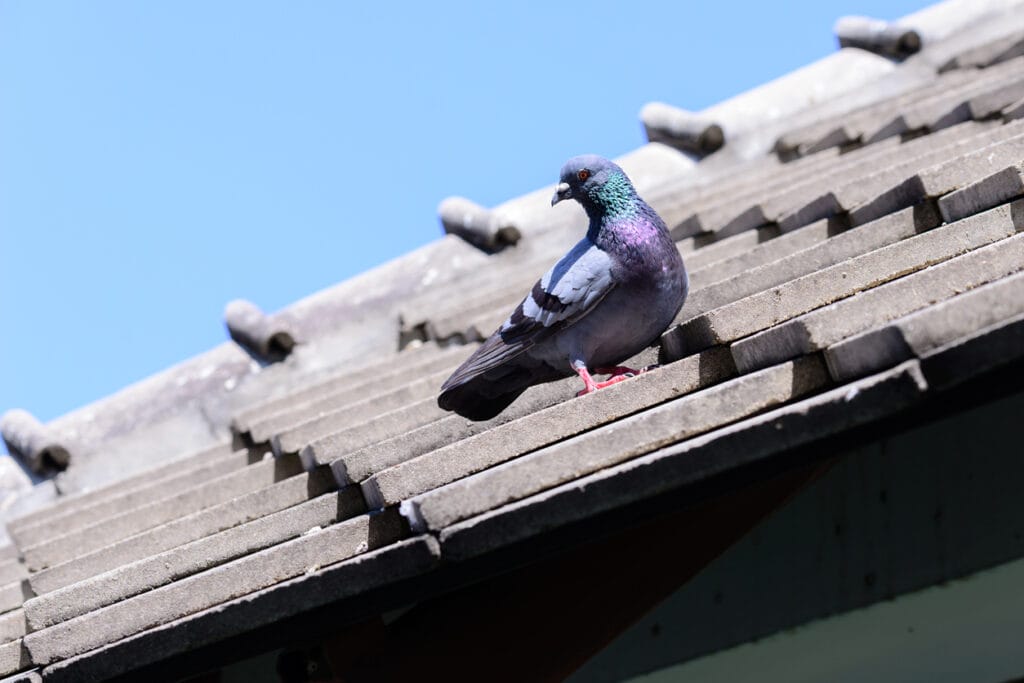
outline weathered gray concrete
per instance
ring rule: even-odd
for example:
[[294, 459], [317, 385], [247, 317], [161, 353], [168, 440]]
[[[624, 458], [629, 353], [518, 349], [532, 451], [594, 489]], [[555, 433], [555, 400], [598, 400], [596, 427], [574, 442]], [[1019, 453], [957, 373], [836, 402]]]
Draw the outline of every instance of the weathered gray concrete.
[[[1019, 47], [1022, 38], [1015, 29], [1012, 17], [1010, 22], [1000, 22], [1004, 24], [1003, 30], [1009, 30], [1008, 34], [1001, 35], [993, 34], [991, 39], [979, 42], [955, 54], [950, 55], [947, 61], [940, 64], [940, 70], [945, 72], [957, 69], [972, 70], [986, 67], [992, 64], [1003, 60], [1013, 53], [1014, 49]], [[981, 30], [993, 31], [1000, 30], [996, 27], [986, 27]], [[976, 34], [978, 29], [974, 29], [970, 33]]]
[[916, 356], [921, 357], [930, 351], [1005, 320], [1024, 314], [1024, 273], [1017, 273], [890, 322], [883, 326], [846, 339], [825, 349], [825, 355], [831, 376], [838, 381], [847, 381], [880, 371]]
[[[935, 227], [941, 223], [941, 219], [933, 204], [924, 204], [919, 207], [906, 209], [854, 230], [845, 231], [805, 249], [793, 252], [778, 260], [747, 270], [732, 277], [694, 291], [688, 298], [680, 317], [687, 320], [709, 311], [773, 287], [892, 244]], [[807, 227], [822, 228], [822, 223]]]
[[685, 396], [595, 430], [587, 432], [442, 487], [415, 496], [402, 505], [402, 512], [410, 521], [414, 530], [439, 530], [462, 520], [618, 464], [641, 455], [775, 407], [820, 389], [828, 382], [827, 371], [820, 357], [814, 356], [740, 377]]
[[176, 517], [164, 524], [35, 573], [28, 579], [35, 593], [41, 595], [127, 564], [153, 556], [208, 536], [275, 513], [326, 493], [335, 487], [333, 476], [327, 468], [321, 468], [313, 472], [302, 473], [266, 487], [188, 515]]
[[[975, 138], [970, 141], [974, 151], [963, 153], [951, 153], [946, 156], [948, 160], [907, 176], [897, 182], [890, 182], [891, 175], [886, 171], [881, 172], [882, 181], [876, 182], [871, 178], [864, 179], [860, 190], [870, 190], [874, 197], [867, 199], [849, 212], [851, 225], [860, 225], [902, 208], [916, 204], [928, 198], [937, 198], [970, 184], [1020, 160], [1024, 153], [1024, 123], [1015, 121], [993, 129], [991, 133], [975, 137], [998, 138], [988, 145], [980, 148], [975, 147]], [[858, 185], [852, 184], [850, 192], [857, 192]], [[860, 197], [852, 196], [848, 201], [854, 202]], [[877, 189], [886, 185], [883, 189], [875, 194]]]
[[164, 477], [177, 475], [183, 470], [200, 466], [208, 460], [227, 455], [233, 451], [230, 443], [225, 443], [182, 457], [172, 459], [157, 466], [119, 480], [109, 485], [63, 498], [58, 498], [55, 503], [14, 518], [7, 522], [8, 529], [14, 531], [36, 524], [54, 515], [62, 514], [93, 505], [98, 501], [105, 500], [115, 491], [121, 491], [134, 488]]
[[644, 105], [640, 115], [648, 140], [652, 142], [662, 142], [676, 148], [702, 157], [722, 147], [725, 142], [725, 138], [721, 126], [710, 120], [704, 118], [696, 113], [659, 102], [651, 102]]
[[[25, 670], [7, 677], [0, 679], [0, 683], [39, 683], [43, 680], [39, 669], [33, 669], [31, 670]], [[27, 654], [26, 652], [25, 657], [27, 662]]]
[[375, 515], [362, 515], [227, 563], [25, 636], [23, 640], [34, 664], [44, 665], [94, 649], [159, 625], [165, 624], [326, 566], [396, 541], [400, 538], [403, 526], [399, 515], [392, 510]]
[[579, 233], [572, 230], [546, 235], [537, 241], [533, 239], [519, 244], [514, 252], [509, 251], [493, 257], [502, 263], [494, 263], [494, 267], [473, 274], [470, 280], [454, 283], [443, 292], [430, 291], [429, 296], [409, 298], [402, 302], [399, 316], [401, 330], [407, 334], [429, 339], [430, 335], [424, 328], [431, 321], [458, 312], [463, 305], [471, 309], [502, 295], [511, 286], [525, 293], [537, 278], [564, 254], [585, 231], [586, 217], [581, 213], [572, 219], [579, 221]]
[[6, 584], [0, 587], [0, 613], [5, 613], [20, 608], [25, 599], [32, 596], [32, 592], [27, 580], [21, 579]]
[[686, 486], [752, 463], [812, 441], [856, 427], [893, 414], [917, 401], [927, 387], [915, 360], [894, 369], [764, 413], [565, 484], [452, 525], [440, 533], [442, 554], [453, 561], [472, 557], [603, 512], [670, 491], [684, 491]]
[[444, 364], [438, 369], [424, 375], [403, 371], [396, 377], [383, 378], [379, 384], [371, 383], [364, 386], [350, 387], [340, 386], [340, 391], [322, 398], [277, 414], [251, 425], [249, 433], [254, 443], [272, 441], [274, 436], [284, 434], [293, 430], [309, 429], [321, 421], [338, 422], [338, 416], [348, 414], [351, 418], [350, 424], [357, 424], [385, 410], [401, 407], [421, 398], [432, 387], [441, 383], [461, 361], [463, 354], [458, 354], [456, 362], [448, 355], [449, 363]]
[[75, 440], [60, 434], [49, 425], [45, 425], [36, 417], [24, 409], [14, 408], [5, 411], [0, 417], [0, 433], [8, 454], [20, 461], [22, 465], [41, 477], [51, 476], [69, 467], [72, 460], [72, 451], [80, 450]]
[[521, 238], [521, 232], [512, 221], [506, 219], [501, 213], [486, 208], [466, 198], [456, 196], [444, 199], [438, 207], [438, 215], [443, 228], [446, 233], [457, 235], [474, 246], [489, 254], [495, 253], [509, 246], [515, 245]]
[[[330, 465], [340, 486], [361, 482], [374, 473], [423, 454], [570, 399], [583, 385], [576, 376], [532, 387], [501, 413], [490, 421], [473, 422], [452, 413], [441, 419], [365, 447], [353, 450], [347, 441], [326, 437], [303, 449], [302, 456], [307, 465]], [[657, 350], [649, 347], [624, 363], [632, 367], [645, 367], [657, 362]]]
[[1024, 96], [1022, 98], [1004, 108], [1001, 113], [1005, 121], [1010, 121], [1016, 120], [1024, 118]]
[[949, 93], [939, 93], [933, 97], [919, 102], [909, 107], [901, 113], [901, 117], [909, 131], [927, 130], [931, 131], [938, 130], [964, 122], [972, 118], [972, 112], [969, 104], [970, 98], [983, 91], [984, 86], [975, 86], [956, 90]]
[[825, 348], [854, 335], [1011, 274], [1024, 268], [1024, 235], [1017, 235], [863, 293], [858, 296], [822, 308], [732, 344], [731, 349], [738, 368], [746, 372]]
[[27, 631], [25, 614], [23, 609], [17, 609], [0, 615], [0, 643], [6, 643], [22, 637]]
[[443, 341], [452, 339], [473, 340], [483, 341], [493, 333], [529, 292], [531, 285], [512, 286], [504, 295], [479, 307], [479, 311], [456, 314], [430, 321], [429, 326], [432, 338]]
[[[928, 140], [918, 139], [897, 146], [874, 144], [850, 154], [850, 159], [829, 169], [828, 173], [808, 178], [804, 182], [763, 203], [766, 217], [776, 221], [785, 232], [823, 217], [833, 216], [857, 207], [917, 171], [956, 155], [958, 150], [964, 146], [979, 147], [1001, 137], [1001, 133], [994, 132], [995, 126], [967, 122], [952, 129], [928, 136]], [[918, 202], [909, 202], [897, 208], [904, 208]]]
[[1007, 167], [940, 198], [938, 203], [943, 219], [947, 222], [953, 222], [1010, 201], [1024, 193], [1024, 160]]
[[[900, 89], [891, 96], [866, 103], [853, 110], [841, 109], [805, 125], [786, 132], [777, 139], [773, 150], [780, 159], [786, 159], [791, 164], [831, 154], [839, 156], [839, 146], [863, 142], [865, 131], [876, 129], [881, 120], [890, 118], [893, 111], [922, 91], [935, 86], [935, 80], [929, 79], [924, 83], [905, 82], [905, 88]], [[882, 140], [880, 144], [896, 145], [899, 140]]]
[[327, 566], [234, 600], [182, 618], [74, 657], [60, 661], [46, 668], [47, 681], [76, 683], [82, 680], [102, 680], [198, 647], [314, 609], [333, 602], [431, 571], [440, 563], [438, 543], [430, 535], [410, 539]]
[[922, 43], [919, 33], [906, 25], [862, 16], [844, 16], [837, 20], [833, 29], [841, 47], [856, 47], [898, 60], [920, 51]]
[[[810, 174], [799, 173], [783, 175], [768, 187], [761, 188], [748, 199], [754, 203], [746, 206], [737, 204], [734, 196], [724, 197], [719, 205], [706, 210], [700, 220], [705, 230], [723, 234], [731, 234], [776, 221], [785, 232], [856, 207], [884, 192], [916, 172], [955, 156], [965, 149], [977, 149], [1011, 134], [996, 126], [965, 125], [928, 137], [927, 143], [914, 140], [899, 146], [870, 146], [844, 156], [821, 172]], [[906, 203], [891, 210], [913, 205], [926, 198], [921, 196], [917, 201]]]
[[812, 141], [803, 148], [803, 154], [814, 154], [835, 147], [841, 147], [856, 143], [860, 138], [860, 131], [856, 126], [839, 123], [834, 125], [818, 139]]
[[361, 484], [370, 508], [394, 505], [412, 496], [461, 478], [560, 440], [697, 390], [731, 376], [733, 369], [726, 353], [717, 348], [705, 354], [696, 355], [574, 400], [533, 413], [514, 421], [378, 472]]
[[866, 129], [862, 134], [861, 140], [863, 144], [870, 145], [880, 144], [883, 142], [894, 139], [898, 136], [907, 133], [911, 130], [910, 126], [901, 113], [892, 114], [887, 118], [878, 123], [876, 127]]
[[43, 518], [33, 524], [24, 526], [12, 531], [13, 538], [23, 548], [40, 544], [118, 515], [164, 497], [170, 492], [186, 490], [247, 466], [255, 460], [245, 450], [207, 458], [193, 468], [183, 468], [178, 474], [169, 474], [146, 483], [140, 482], [134, 487], [109, 492], [109, 497]]
[[808, 201], [797, 204], [795, 208], [788, 209], [775, 216], [774, 220], [783, 232], [789, 232], [817, 221], [840, 216], [844, 210], [833, 192], [827, 192], [816, 196]]
[[[712, 189], [692, 194], [686, 193], [665, 204], [653, 204], [681, 236], [701, 231], [699, 219], [700, 209], [721, 203], [722, 197], [731, 193], [732, 197], [751, 197], [754, 190], [762, 189], [781, 174], [826, 167], [838, 157], [832, 150], [787, 164], [782, 173], [772, 173], [780, 169], [774, 159], [766, 154], [778, 135], [806, 123], [847, 114], [852, 106], [901, 92], [924, 79], [931, 80], [932, 75], [916, 69], [912, 75], [905, 70], [892, 71], [892, 63], [878, 60], [869, 68], [882, 67], [888, 74], [881, 82], [872, 82], [872, 89], [868, 97], [847, 91], [839, 98], [840, 105], [833, 109], [824, 105], [807, 107], [807, 101], [794, 96], [803, 86], [785, 78], [758, 90], [722, 103], [721, 108], [732, 111], [725, 117], [736, 116], [742, 110], [742, 119], [759, 111], [763, 115], [765, 106], [770, 106], [772, 125], [766, 126], [764, 116], [757, 117], [761, 122], [747, 121], [746, 136], [739, 143], [747, 163], [728, 165], [727, 182], [713, 182]], [[834, 56], [838, 62], [855, 56], [862, 57], [867, 53], [860, 50], [842, 50]], [[764, 93], [771, 91], [778, 93], [784, 90], [784, 101], [765, 102]], [[823, 60], [800, 73], [800, 79], [822, 68]], [[822, 83], [816, 83], [813, 87], [818, 93]], [[792, 119], [783, 111], [796, 115]], [[725, 126], [726, 134], [734, 132]], [[752, 155], [753, 146], [759, 151]], [[794, 109], [804, 110], [797, 115]]]
[[[854, 180], [846, 182], [836, 189], [837, 198], [850, 213], [851, 224], [858, 225], [888, 213], [946, 193], [990, 172], [976, 165], [950, 166], [952, 160], [965, 157], [978, 158], [981, 151], [993, 145], [1018, 143], [1023, 129], [997, 125], [972, 125], [968, 122], [949, 128], [942, 132], [916, 139], [931, 142], [934, 137], [945, 134], [946, 144], [929, 146], [911, 159], [896, 158], [891, 165], [878, 167]], [[904, 194], [909, 190], [914, 190], [913, 194]]]
[[[720, 239], [772, 222], [768, 211], [762, 210], [762, 202], [772, 202], [775, 197], [782, 195], [791, 196], [795, 189], [797, 194], [805, 192], [807, 181], [817, 176], [834, 171], [834, 166], [850, 163], [856, 156], [838, 159], [827, 153], [827, 159], [806, 158], [786, 165], [777, 166], [768, 173], [758, 171], [746, 177], [733, 178], [698, 196], [686, 208], [686, 218], [672, 227], [673, 238], [678, 239], [684, 236], [694, 236], [698, 239], [706, 239], [710, 236]], [[737, 197], [744, 197], [743, 204], [737, 204]]]
[[443, 328], [452, 326], [446, 323], [440, 322], [451, 318], [457, 324], [458, 320], [499, 306], [499, 302], [513, 296], [517, 291], [521, 297], [525, 294], [540, 275], [562, 255], [558, 254], [551, 254], [550, 258], [535, 264], [525, 264], [515, 272], [509, 273], [506, 269], [506, 277], [495, 285], [484, 288], [474, 287], [469, 291], [455, 292], [439, 301], [424, 302], [413, 310], [409, 311], [403, 321], [403, 325], [406, 329], [419, 328], [421, 334], [431, 340], [442, 340], [451, 335], [444, 332]]
[[[310, 454], [319, 463], [329, 463], [340, 486], [360, 482], [379, 471], [459, 441], [572, 398], [580, 385], [579, 379], [575, 377], [533, 387], [502, 413], [488, 421], [474, 422], [453, 414], [403, 434], [351, 452], [342, 443], [328, 448], [321, 442], [312, 444], [309, 449], [316, 449]], [[650, 362], [656, 359], [651, 355]], [[649, 363], [638, 363], [642, 366]]]
[[0, 585], [6, 584], [11, 582], [20, 580], [27, 577], [27, 571], [24, 564], [19, 559], [11, 559], [0, 563]]
[[269, 316], [254, 303], [244, 299], [233, 299], [226, 304], [224, 312], [225, 325], [232, 340], [264, 362], [280, 362], [289, 355], [296, 345], [296, 340], [287, 317]]
[[954, 386], [977, 374], [991, 370], [1010, 362], [1019, 360], [1024, 352], [1024, 316], [1017, 316], [982, 329], [924, 354], [921, 360], [921, 366], [930, 386], [944, 390]]
[[[689, 252], [679, 248], [692, 278], [698, 273], [714, 270], [712, 266], [727, 262], [740, 257], [752, 250], [757, 249], [778, 239], [781, 233], [777, 226], [764, 226], [756, 229], [718, 240], [704, 239], [696, 242], [696, 238], [677, 243], [681, 247], [686, 241], [694, 246]], [[705, 276], [708, 283], [726, 276]]]
[[36, 631], [203, 571], [245, 555], [279, 544], [315, 529], [325, 527], [365, 511], [365, 505], [357, 487], [350, 487], [341, 491], [328, 493], [301, 504], [118, 568], [26, 601], [24, 607], [29, 630]]
[[975, 96], [966, 102], [971, 118], [980, 119], [998, 116], [1006, 108], [1024, 96], [1024, 78], [1014, 77], [991, 88], [985, 92]]
[[300, 454], [307, 469], [324, 464], [317, 455], [326, 452], [338, 455], [369, 447], [382, 441], [404, 435], [413, 430], [445, 418], [449, 415], [438, 407], [436, 396], [430, 396], [404, 407], [384, 413], [361, 424], [351, 426], [330, 434], [302, 447]]
[[0, 645], [0, 675], [9, 675], [27, 668], [31, 665], [30, 659], [27, 651], [23, 645], [22, 638]]
[[1015, 79], [1021, 67], [1019, 63], [1007, 63], [994, 68], [968, 73], [968, 78], [953, 82], [949, 74], [943, 75], [942, 80], [927, 96], [916, 98], [893, 112], [893, 118], [874, 131], [867, 132], [866, 139], [874, 142], [886, 135], [894, 135], [923, 130], [937, 131], [972, 118], [972, 111], [968, 104], [971, 99], [1007, 84]]
[[472, 349], [454, 347], [445, 349], [436, 349], [433, 356], [417, 355], [418, 362], [411, 369], [408, 364], [398, 364], [393, 368], [383, 368], [377, 377], [370, 377], [359, 383], [347, 382], [344, 376], [331, 385], [332, 390], [306, 400], [282, 405], [274, 412], [266, 411], [259, 420], [250, 419], [248, 431], [252, 440], [259, 442], [269, 440], [272, 435], [298, 426], [313, 419], [326, 416], [347, 408], [355, 415], [366, 412], [367, 407], [375, 400], [401, 405], [403, 391], [409, 392], [409, 386], [415, 379], [442, 374], [455, 368], [468, 356]]
[[777, 151], [784, 156], [813, 154], [831, 147], [872, 140], [874, 144], [899, 141], [890, 136], [875, 137], [876, 133], [893, 121], [900, 111], [919, 99], [940, 90], [960, 87], [975, 75], [965, 71], [953, 71], [916, 85], [911, 85], [906, 90], [889, 97], [846, 111], [841, 111], [834, 117], [796, 129], [782, 136], [777, 143]]
[[283, 412], [309, 404], [338, 392], [342, 386], [350, 390], [357, 389], [373, 382], [379, 382], [378, 386], [401, 385], [403, 375], [429, 373], [467, 356], [470, 351], [462, 349], [442, 349], [432, 346], [422, 346], [404, 350], [396, 356], [359, 366], [349, 365], [299, 375], [306, 381], [296, 383], [295, 387], [283, 395], [260, 401], [236, 414], [232, 419], [232, 428], [239, 433], [248, 433], [253, 425]]
[[298, 456], [287, 458], [271, 458], [219, 477], [189, 490], [169, 493], [166, 497], [88, 526], [24, 549], [23, 554], [28, 569], [33, 572], [67, 561], [143, 531], [262, 488], [302, 472], [302, 466]]
[[1009, 204], [954, 224], [935, 229], [805, 276], [708, 312], [669, 331], [662, 337], [677, 337], [666, 343], [690, 352], [743, 338], [811, 311], [1012, 235], [1017, 230]]

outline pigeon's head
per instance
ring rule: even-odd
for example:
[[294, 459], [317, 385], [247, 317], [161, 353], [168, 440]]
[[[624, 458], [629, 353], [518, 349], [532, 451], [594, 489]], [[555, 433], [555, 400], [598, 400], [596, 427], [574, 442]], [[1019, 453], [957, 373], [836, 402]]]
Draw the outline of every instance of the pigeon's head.
[[568, 160], [561, 170], [560, 181], [552, 198], [552, 206], [563, 200], [573, 198], [586, 208], [607, 203], [605, 200], [624, 194], [633, 195], [634, 191], [630, 182], [620, 167], [612, 161], [597, 155], [581, 155]]

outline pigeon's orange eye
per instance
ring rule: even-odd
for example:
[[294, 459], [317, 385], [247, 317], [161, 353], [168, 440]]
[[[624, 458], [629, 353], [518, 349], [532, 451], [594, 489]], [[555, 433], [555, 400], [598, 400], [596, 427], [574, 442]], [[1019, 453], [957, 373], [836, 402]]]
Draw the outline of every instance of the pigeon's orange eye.
[[591, 175], [590, 171], [586, 169], [581, 169], [577, 175], [578, 179], [582, 182], [587, 180]]

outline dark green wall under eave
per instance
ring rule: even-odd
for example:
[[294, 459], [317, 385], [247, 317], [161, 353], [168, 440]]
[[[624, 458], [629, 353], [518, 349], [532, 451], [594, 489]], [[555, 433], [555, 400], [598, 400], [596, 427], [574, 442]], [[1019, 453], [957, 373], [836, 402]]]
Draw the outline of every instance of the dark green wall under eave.
[[[783, 681], [1004, 680], [1024, 674], [1024, 651], [1017, 640], [996, 637], [1007, 629], [1024, 634], [1024, 562], [1009, 564], [1024, 556], [1024, 393], [1017, 394], [845, 451], [832, 469], [770, 517], [590, 661], [570, 679], [573, 683], [619, 681], [663, 669], [661, 674], [640, 679], [655, 683], [676, 680]], [[895, 624], [902, 640], [878, 637]], [[1009, 585], [1019, 586], [1013, 595], [1004, 593]]]

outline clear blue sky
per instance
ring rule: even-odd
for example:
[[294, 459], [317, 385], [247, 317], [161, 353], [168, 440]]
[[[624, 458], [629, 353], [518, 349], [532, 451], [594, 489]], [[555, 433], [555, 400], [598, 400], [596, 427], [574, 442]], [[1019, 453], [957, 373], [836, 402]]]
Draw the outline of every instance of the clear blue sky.
[[25, 407], [44, 422], [223, 342], [222, 308], [229, 299], [244, 297], [271, 311], [439, 237], [435, 208], [445, 196], [460, 194], [489, 206], [553, 182], [564, 159], [584, 151], [616, 156], [644, 143], [637, 112], [647, 101], [658, 100], [697, 110], [776, 77], [836, 50], [831, 24], [844, 13], [896, 18], [931, 3], [911, 0], [869, 0], [785, 2], [656, 2], [630, 10], [622, 2], [508, 3], [176, 2], [53, 2], [0, 0], [0, 408]]

